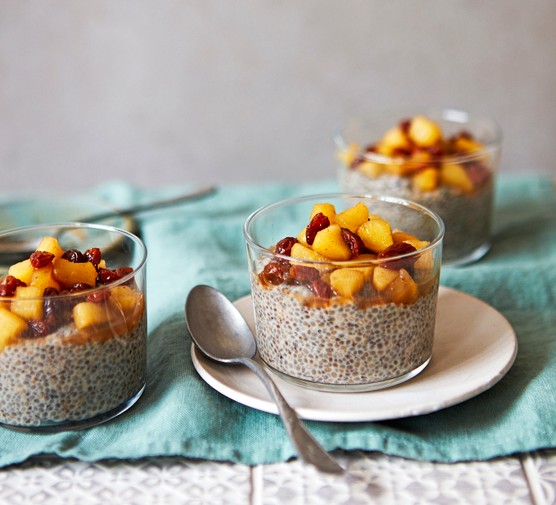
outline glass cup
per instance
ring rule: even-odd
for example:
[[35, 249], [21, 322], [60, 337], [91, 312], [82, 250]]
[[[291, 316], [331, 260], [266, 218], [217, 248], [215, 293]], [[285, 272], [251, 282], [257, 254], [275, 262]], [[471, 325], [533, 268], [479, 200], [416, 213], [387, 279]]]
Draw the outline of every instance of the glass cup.
[[502, 137], [499, 127], [491, 120], [472, 116], [462, 110], [446, 109], [421, 112], [389, 112], [352, 120], [334, 136], [339, 167], [338, 173], [341, 190], [347, 192], [391, 195], [417, 202], [439, 214], [444, 222], [446, 230], [443, 252], [444, 266], [462, 265], [478, 260], [487, 253], [490, 247], [492, 214], [495, 178], [500, 156]]
[[[431, 360], [444, 228], [441, 219], [433, 212], [418, 204], [392, 197], [331, 194], [292, 198], [263, 207], [248, 218], [244, 228], [250, 274], [259, 355], [265, 365], [288, 380], [309, 388], [328, 391], [371, 391], [406, 381], [423, 370]], [[314, 235], [313, 222], [321, 220], [324, 215], [329, 223]]]
[[0, 356], [0, 425], [26, 431], [52, 432], [94, 426], [117, 416], [131, 407], [140, 397], [145, 387], [146, 367], [146, 321], [145, 290], [146, 248], [139, 238], [129, 232], [109, 226], [75, 223], [23, 227], [0, 233]]

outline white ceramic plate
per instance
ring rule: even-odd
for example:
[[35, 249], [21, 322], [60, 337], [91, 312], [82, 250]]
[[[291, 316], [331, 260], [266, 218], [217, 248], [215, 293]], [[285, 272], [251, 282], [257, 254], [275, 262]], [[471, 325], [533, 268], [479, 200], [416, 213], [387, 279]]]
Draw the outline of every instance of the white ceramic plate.
[[[290, 383], [273, 374], [276, 383], [285, 397], [302, 419], [342, 422], [374, 421], [399, 418], [430, 413], [467, 400], [490, 388], [502, 378], [514, 362], [517, 351], [517, 341], [515, 333], [504, 316], [487, 304], [472, 296], [450, 288], [440, 287], [437, 314], [437, 318], [432, 360], [426, 369], [414, 378], [402, 384], [386, 389], [365, 393], [334, 393], [315, 391]], [[207, 359], [192, 345], [192, 360], [196, 370], [206, 383], [224, 395], [249, 407], [276, 414], [277, 409], [260, 380], [246, 367], [220, 364]], [[252, 328], [254, 324], [251, 296], [236, 300], [235, 304]]]

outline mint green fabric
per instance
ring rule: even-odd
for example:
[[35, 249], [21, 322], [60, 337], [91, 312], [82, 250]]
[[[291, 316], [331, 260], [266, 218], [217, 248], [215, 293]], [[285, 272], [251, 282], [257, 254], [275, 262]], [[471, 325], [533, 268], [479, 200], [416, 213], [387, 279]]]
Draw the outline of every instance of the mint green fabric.
[[[0, 428], [0, 466], [22, 461], [33, 455], [48, 453], [85, 460], [171, 455], [255, 464], [283, 461], [296, 456], [278, 416], [250, 409], [225, 397], [209, 387], [197, 376], [190, 359], [190, 341], [182, 315], [186, 295], [195, 284], [212, 284], [233, 300], [250, 292], [241, 228], [248, 214], [261, 205], [289, 196], [338, 190], [334, 181], [324, 181], [314, 184], [274, 184], [225, 186], [207, 200], [143, 215], [140, 230], [149, 251], [148, 274], [149, 359], [147, 388], [141, 400], [127, 413], [112, 422], [88, 430], [48, 435], [26, 434]], [[449, 462], [486, 458], [556, 446], [556, 199], [550, 180], [541, 176], [501, 177], [498, 184], [494, 244], [488, 256], [471, 266], [443, 270], [442, 283], [477, 296], [504, 314], [516, 330], [520, 346], [516, 362], [505, 377], [491, 389], [463, 403], [429, 415], [372, 423], [339, 423], [307, 422], [308, 427], [327, 449], [372, 450], [411, 458]], [[179, 192], [183, 187], [148, 192], [120, 183], [112, 183], [95, 189], [94, 195], [121, 206]]]

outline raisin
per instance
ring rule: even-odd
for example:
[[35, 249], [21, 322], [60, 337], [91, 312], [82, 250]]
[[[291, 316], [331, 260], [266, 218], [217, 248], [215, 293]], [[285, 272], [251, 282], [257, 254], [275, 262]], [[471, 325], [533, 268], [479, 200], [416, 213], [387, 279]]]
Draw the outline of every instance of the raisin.
[[309, 245], [313, 244], [316, 234], [320, 231], [328, 227], [330, 224], [329, 218], [322, 213], [318, 213], [314, 215], [306, 229], [306, 240]]
[[50, 328], [48, 324], [45, 320], [30, 320], [26, 329], [22, 336], [25, 338], [35, 338], [42, 337], [47, 335], [51, 332]]
[[51, 253], [44, 251], [34, 251], [30, 256], [30, 262], [33, 268], [41, 268], [51, 264], [55, 256]]
[[411, 119], [403, 119], [403, 120], [399, 122], [399, 127], [402, 132], [406, 134], [408, 134], [410, 127], [411, 123]]
[[81, 283], [76, 283], [72, 285], [68, 291], [71, 294], [80, 292], [91, 289], [95, 287], [88, 284], [80, 282]]
[[43, 292], [43, 296], [46, 297], [57, 296], [60, 294], [58, 290], [56, 288], [52, 287], [46, 287]]
[[308, 286], [313, 280], [320, 279], [320, 274], [318, 270], [312, 267], [303, 266], [299, 265], [293, 265], [290, 269], [290, 275], [292, 279], [299, 283], [306, 283]]
[[62, 258], [74, 263], [86, 263], [88, 260], [86, 256], [83, 253], [76, 249], [69, 249], [62, 254]]
[[103, 290], [93, 292], [93, 293], [88, 294], [86, 300], [90, 302], [97, 303], [98, 303], [102, 302], [106, 300], [110, 297], [111, 293], [109, 289], [101, 289]]
[[286, 237], [281, 240], [276, 244], [275, 253], [284, 255], [291, 256], [291, 250], [294, 244], [297, 243], [297, 239], [293, 237]]
[[260, 280], [265, 284], [273, 285], [277, 285], [281, 284], [285, 282], [289, 279], [289, 273], [290, 267], [288, 262], [284, 261], [276, 260], [277, 261], [272, 261], [267, 264], [259, 275]]
[[102, 258], [101, 256], [101, 252], [99, 248], [90, 248], [85, 251], [84, 255], [87, 259], [90, 262], [97, 268]]
[[99, 284], [108, 284], [116, 281], [134, 271], [129, 267], [121, 267], [113, 270], [104, 268], [99, 268], [98, 271], [98, 280], [97, 278]]
[[363, 242], [361, 238], [356, 234], [352, 232], [346, 228], [341, 229], [343, 239], [351, 250], [351, 259], [355, 258], [366, 250]]
[[7, 275], [0, 285], [0, 297], [9, 297], [14, 296], [16, 291], [17, 287], [22, 286], [27, 286], [24, 282], [11, 275]]
[[331, 298], [333, 294], [331, 287], [323, 280], [319, 277], [320, 278], [312, 280], [309, 286], [316, 296], [316, 297], [320, 299], [327, 300]]
[[[400, 242], [390, 246], [377, 254], [377, 259], [381, 260], [393, 257], [395, 257], [411, 253], [417, 250], [415, 247], [405, 242]], [[401, 258], [396, 260], [388, 261], [381, 263], [381, 266], [386, 268], [399, 270], [403, 268], [407, 270], [411, 270], [415, 261], [418, 258]]]

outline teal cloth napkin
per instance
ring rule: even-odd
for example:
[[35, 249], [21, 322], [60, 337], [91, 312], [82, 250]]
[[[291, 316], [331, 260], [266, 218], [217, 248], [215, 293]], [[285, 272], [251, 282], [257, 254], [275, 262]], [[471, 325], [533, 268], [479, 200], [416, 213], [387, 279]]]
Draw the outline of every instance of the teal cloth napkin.
[[[296, 455], [277, 416], [245, 407], [212, 390], [196, 373], [190, 360], [190, 340], [185, 327], [182, 306], [191, 287], [201, 283], [215, 286], [233, 300], [250, 292], [242, 230], [246, 217], [259, 206], [292, 195], [337, 191], [335, 181], [323, 181], [313, 184], [262, 184], [227, 186], [205, 200], [144, 215], [140, 221], [140, 231], [148, 249], [148, 307], [149, 327], [147, 388], [142, 398], [128, 413], [104, 425], [87, 430], [46, 435], [26, 434], [0, 428], [0, 466], [20, 462], [31, 456], [46, 453], [86, 460], [172, 455], [255, 464], [285, 461]], [[556, 198], [548, 177], [501, 177], [498, 184], [493, 247], [488, 256], [470, 267], [443, 269], [442, 283], [476, 296], [496, 308], [512, 323], [520, 345], [516, 362], [505, 377], [491, 389], [463, 403], [432, 414], [382, 422], [346, 423], [306, 422], [310, 429], [327, 450], [373, 450], [410, 458], [449, 462], [486, 458], [556, 446]], [[92, 194], [120, 206], [176, 193], [179, 188], [144, 191], [119, 182], [96, 188]]]

